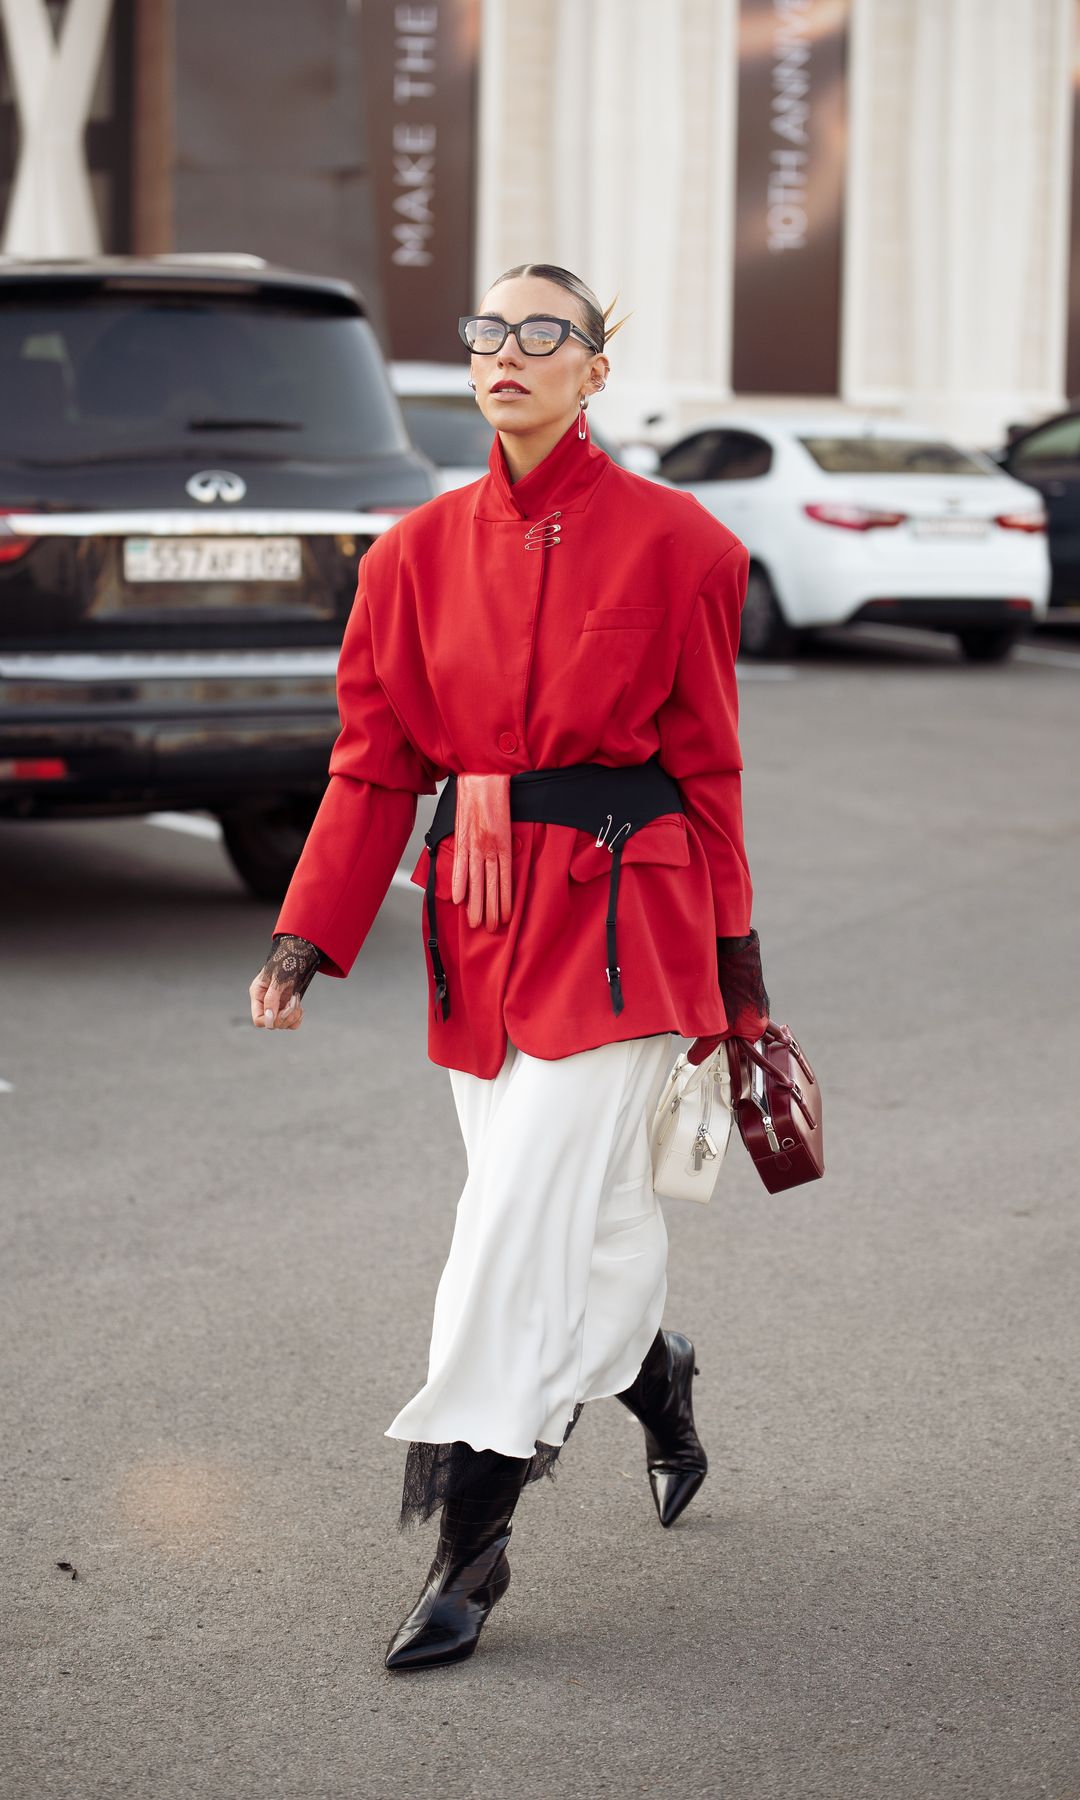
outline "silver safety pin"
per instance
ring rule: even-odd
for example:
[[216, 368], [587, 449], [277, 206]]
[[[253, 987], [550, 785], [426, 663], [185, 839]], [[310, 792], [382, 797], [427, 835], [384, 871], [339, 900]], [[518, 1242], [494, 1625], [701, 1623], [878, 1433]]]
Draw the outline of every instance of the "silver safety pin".
[[559, 544], [561, 540], [561, 528], [559, 522], [561, 518], [561, 511], [556, 511], [530, 525], [525, 535], [524, 542], [527, 549], [538, 547], [548, 547]]
[[609, 842], [605, 843], [607, 833], [613, 822], [610, 812], [606, 817], [606, 821], [598, 835], [595, 841], [596, 847], [607, 847], [612, 854], [619, 837], [625, 832], [629, 833], [632, 824], [628, 821], [617, 829]]

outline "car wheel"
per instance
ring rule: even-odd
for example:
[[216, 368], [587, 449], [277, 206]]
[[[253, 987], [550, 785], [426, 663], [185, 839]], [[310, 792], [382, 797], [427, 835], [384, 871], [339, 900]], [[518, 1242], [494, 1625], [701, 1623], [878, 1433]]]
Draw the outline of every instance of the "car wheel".
[[958, 633], [962, 653], [967, 660], [977, 663], [992, 663], [1004, 661], [1009, 657], [1015, 645], [1023, 633], [1008, 627], [993, 629], [972, 629]]
[[220, 817], [226, 851], [235, 869], [251, 893], [258, 899], [279, 902], [283, 897], [311, 826], [319, 801], [317, 797], [294, 795], [263, 805], [222, 813]]
[[771, 582], [763, 569], [752, 566], [749, 572], [745, 601], [741, 617], [740, 652], [753, 659], [774, 659], [792, 654], [796, 646], [796, 634], [786, 621]]

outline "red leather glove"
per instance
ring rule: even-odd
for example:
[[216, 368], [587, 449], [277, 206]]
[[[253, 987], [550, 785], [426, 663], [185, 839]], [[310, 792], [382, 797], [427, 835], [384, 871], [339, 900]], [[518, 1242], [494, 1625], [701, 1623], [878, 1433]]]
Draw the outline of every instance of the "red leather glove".
[[456, 779], [456, 800], [452, 896], [455, 904], [467, 899], [467, 920], [474, 927], [483, 922], [491, 932], [511, 917], [511, 872], [512, 860], [509, 773], [459, 774]]

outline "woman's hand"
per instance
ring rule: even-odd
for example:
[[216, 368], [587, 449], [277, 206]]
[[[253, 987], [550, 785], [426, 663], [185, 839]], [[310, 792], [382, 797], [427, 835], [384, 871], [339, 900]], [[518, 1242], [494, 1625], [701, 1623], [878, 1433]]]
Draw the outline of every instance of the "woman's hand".
[[322, 953], [305, 939], [290, 934], [276, 937], [264, 966], [249, 986], [253, 1024], [264, 1029], [296, 1030], [304, 1017], [301, 998], [314, 976], [322, 959]]
[[468, 923], [474, 927], [483, 922], [491, 932], [511, 917], [511, 878], [512, 856], [509, 786], [510, 774], [457, 775], [452, 898], [456, 904], [467, 898]]

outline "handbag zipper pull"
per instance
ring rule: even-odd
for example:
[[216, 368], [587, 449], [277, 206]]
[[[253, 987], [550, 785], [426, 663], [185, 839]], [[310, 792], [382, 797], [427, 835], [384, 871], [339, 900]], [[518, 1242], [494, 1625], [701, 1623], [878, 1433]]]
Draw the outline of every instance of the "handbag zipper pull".
[[693, 1169], [698, 1175], [707, 1156], [711, 1162], [716, 1155], [716, 1146], [703, 1125], [698, 1125], [697, 1134], [693, 1140]]

